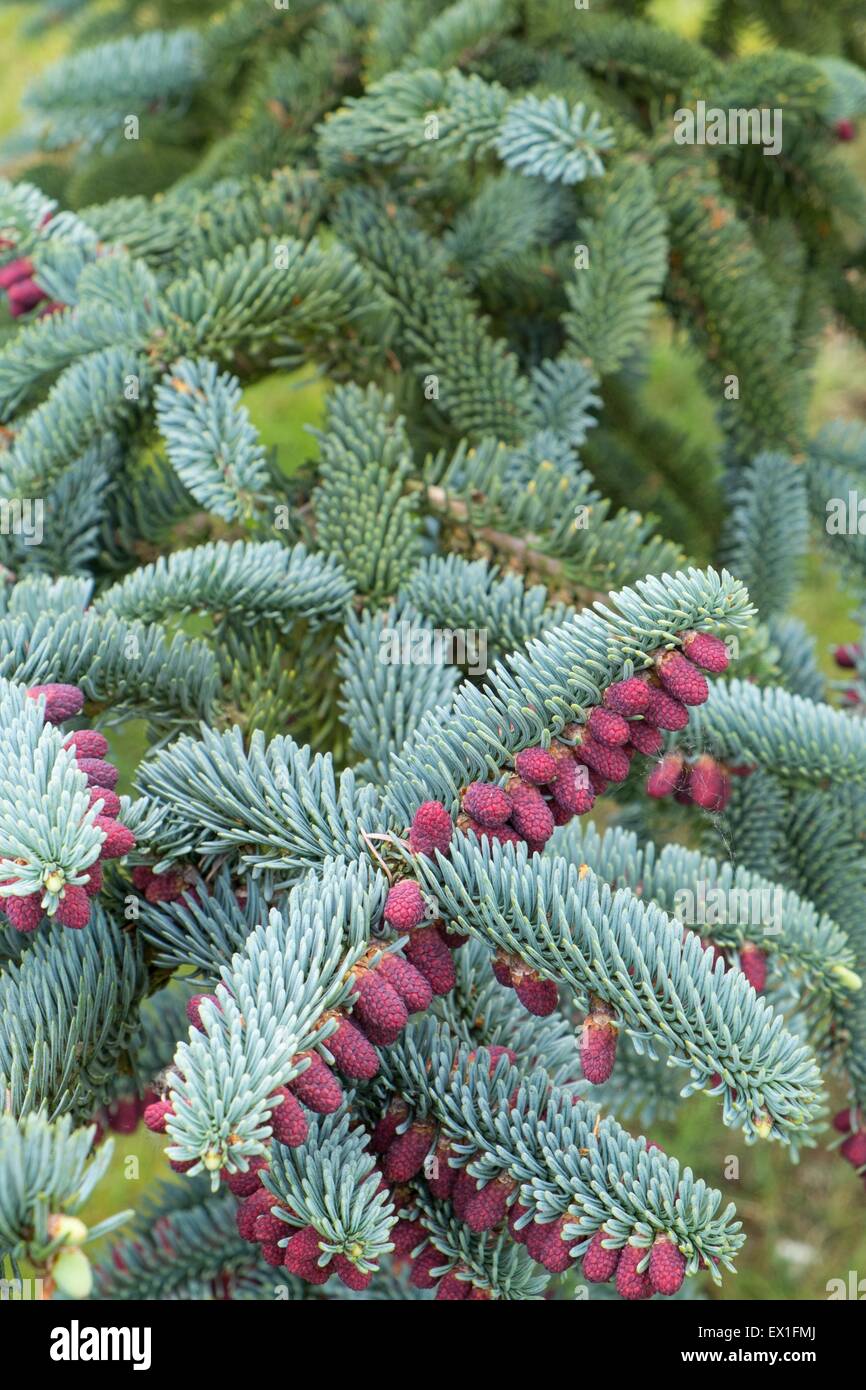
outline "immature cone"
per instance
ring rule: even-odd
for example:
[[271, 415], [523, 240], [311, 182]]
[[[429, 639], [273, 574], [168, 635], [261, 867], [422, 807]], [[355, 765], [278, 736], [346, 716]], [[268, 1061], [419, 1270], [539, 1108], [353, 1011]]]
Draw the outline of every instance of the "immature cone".
[[757, 993], [761, 993], [765, 988], [767, 976], [767, 957], [761, 949], [752, 943], [747, 942], [739, 949], [739, 967]]
[[86, 775], [88, 787], [99, 786], [114, 789], [119, 776], [118, 769], [112, 764], [102, 759], [96, 758], [77, 758], [77, 767]]
[[717, 674], [724, 672], [729, 664], [729, 653], [723, 640], [711, 634], [698, 632], [687, 632], [682, 636], [682, 646], [685, 656], [695, 665], [705, 671]]
[[697, 805], [712, 811], [720, 811], [726, 806], [730, 797], [730, 782], [724, 768], [711, 756], [704, 754], [698, 757], [690, 768], [688, 788], [690, 798]]
[[81, 929], [87, 925], [90, 915], [90, 901], [84, 887], [67, 883], [55, 914], [55, 920], [68, 928]]
[[334, 1033], [327, 1037], [324, 1044], [332, 1054], [339, 1069], [347, 1078], [367, 1081], [377, 1074], [379, 1067], [379, 1059], [374, 1047], [362, 1031], [353, 1024], [351, 1020], [343, 1018]]
[[843, 142], [848, 142], [853, 141], [856, 137], [856, 125], [849, 119], [845, 118], [841, 118], [834, 124], [834, 132], [838, 141]]
[[689, 717], [686, 705], [665, 691], [656, 687], [650, 687], [646, 715], [647, 719], [661, 729], [668, 731], [678, 731], [686, 727]]
[[87, 868], [87, 880], [83, 886], [87, 896], [92, 898], [98, 894], [102, 886], [102, 864], [98, 861]]
[[525, 1244], [529, 1229], [528, 1224], [518, 1228], [517, 1224], [520, 1219], [527, 1215], [528, 1209], [517, 1200], [510, 1206], [508, 1214], [508, 1230], [513, 1240], [520, 1244]]
[[664, 739], [660, 729], [645, 720], [634, 720], [629, 725], [629, 737], [631, 746], [644, 756], [653, 757], [660, 752], [664, 744]]
[[514, 988], [514, 969], [519, 963], [519, 958], [513, 956], [498, 947], [491, 959], [491, 968], [496, 981], [506, 988]]
[[413, 929], [404, 950], [405, 956], [429, 983], [434, 995], [441, 996], [450, 992], [456, 984], [456, 970], [452, 953], [444, 943], [435, 926]]
[[647, 1256], [647, 1250], [627, 1244], [620, 1253], [616, 1274], [616, 1288], [621, 1297], [630, 1301], [643, 1300], [652, 1296], [653, 1288], [647, 1270], [639, 1274], [637, 1267]]
[[451, 931], [442, 920], [435, 924], [435, 928], [440, 938], [449, 950], [453, 952], [459, 950], [467, 944], [469, 939], [468, 935], [463, 934], [458, 931]]
[[587, 1015], [582, 1028], [579, 1045], [579, 1053], [584, 1076], [591, 1084], [602, 1084], [608, 1080], [613, 1070], [617, 1050], [618, 1031], [612, 1020], [616, 1016], [610, 1006], [597, 997], [591, 997], [591, 1012]]
[[108, 1126], [113, 1132], [120, 1134], [133, 1134], [137, 1129], [140, 1116], [138, 1098], [133, 1095], [116, 1099], [106, 1109], [106, 1114]]
[[143, 887], [147, 901], [153, 903], [180, 901], [188, 886], [182, 871], [174, 870], [169, 870], [159, 874], [154, 874], [149, 870], [145, 870], [149, 876], [145, 882], [136, 881], [136, 871], [133, 871], [133, 880], [137, 886]]
[[299, 1053], [296, 1061], [309, 1057], [309, 1067], [288, 1083], [289, 1088], [308, 1109], [320, 1114], [332, 1114], [343, 1104], [343, 1090], [341, 1084], [316, 1052]]
[[182, 1160], [169, 1159], [169, 1165], [172, 1170], [179, 1173], [185, 1173], [195, 1166], [196, 1159]]
[[248, 1167], [246, 1171], [239, 1171], [232, 1173], [226, 1173], [225, 1178], [226, 1184], [234, 1195], [240, 1197], [249, 1197], [262, 1186], [259, 1176], [260, 1171], [268, 1168], [268, 1162], [266, 1158], [259, 1156], [248, 1159]]
[[552, 1273], [562, 1273], [569, 1268], [572, 1262], [569, 1252], [569, 1243], [563, 1237], [564, 1226], [572, 1219], [565, 1214], [551, 1222], [543, 1223], [534, 1223], [527, 1228], [526, 1247], [532, 1258]]
[[[7, 290], [18, 281], [31, 279], [34, 269], [33, 262], [28, 258], [20, 257], [9, 262], [0, 269], [0, 289]], [[4, 241], [0, 249], [4, 249], [10, 244]]]
[[459, 824], [461, 829], [471, 831], [480, 839], [494, 840], [502, 844], [510, 843], [515, 844], [523, 843], [523, 839], [511, 826], [507, 825], [496, 827], [485, 827], [465, 815], [461, 815]]
[[627, 755], [622, 747], [609, 747], [595, 741], [584, 728], [578, 731], [578, 741], [574, 749], [574, 756], [602, 777], [611, 781], [623, 781], [628, 775], [630, 763]]
[[398, 1219], [390, 1231], [390, 1239], [394, 1246], [393, 1258], [408, 1258], [414, 1249], [426, 1239], [426, 1231], [419, 1220], [410, 1220]]
[[587, 725], [590, 733], [595, 740], [607, 746], [614, 747], [622, 746], [628, 742], [630, 726], [623, 716], [611, 710], [600, 707], [592, 709]]
[[451, 1166], [450, 1161], [453, 1151], [448, 1140], [441, 1137], [437, 1142], [432, 1158], [433, 1162], [427, 1168], [425, 1175], [428, 1187], [433, 1196], [440, 1199], [451, 1198], [457, 1175], [457, 1169]]
[[94, 819], [93, 825], [104, 833], [104, 838], [99, 854], [100, 860], [105, 860], [121, 858], [135, 848], [136, 840], [132, 832], [124, 825], [115, 819], [102, 815], [97, 815]]
[[205, 1031], [200, 1011], [201, 1003], [210, 1002], [216, 1009], [220, 1008], [219, 1002], [216, 996], [209, 994], [197, 994], [190, 997], [186, 1004], [185, 1009], [187, 1020], [199, 1031]]
[[649, 689], [647, 681], [636, 676], [609, 685], [604, 693], [603, 700], [605, 707], [627, 718], [646, 713], [649, 697]]
[[437, 1280], [433, 1278], [430, 1271], [442, 1265], [444, 1261], [443, 1255], [430, 1244], [413, 1259], [409, 1282], [413, 1287], [424, 1290], [435, 1287]]
[[26, 692], [27, 696], [35, 700], [44, 694], [45, 698], [45, 721], [52, 724], [59, 724], [81, 712], [84, 702], [84, 694], [77, 686], [53, 683], [30, 687]]
[[833, 654], [835, 662], [841, 669], [852, 669], [856, 668], [858, 659], [862, 656], [862, 648], [857, 644], [845, 644], [836, 647]]
[[323, 1284], [330, 1276], [329, 1264], [323, 1269], [318, 1262], [322, 1253], [318, 1234], [313, 1226], [306, 1226], [297, 1231], [290, 1238], [285, 1248], [283, 1264], [290, 1272], [313, 1284]]
[[675, 799], [679, 804], [688, 805], [693, 804], [690, 792], [692, 767], [688, 764], [685, 764], [673, 794]]
[[492, 1229], [502, 1222], [506, 1214], [509, 1197], [516, 1187], [516, 1183], [508, 1177], [500, 1177], [491, 1180], [479, 1187], [467, 1203], [464, 1210], [463, 1219], [472, 1231], [478, 1233]]
[[521, 781], [540, 786], [548, 784], [555, 780], [559, 769], [557, 761], [548, 750], [540, 747], [534, 747], [520, 751], [515, 760], [515, 770]]
[[408, 931], [424, 922], [428, 915], [428, 907], [418, 883], [410, 879], [405, 879], [393, 885], [388, 892], [384, 912], [384, 920], [396, 930], [400, 932]]
[[372, 1130], [370, 1148], [373, 1153], [382, 1154], [386, 1152], [394, 1140], [398, 1128], [408, 1117], [409, 1112], [407, 1105], [400, 1099], [393, 1101]]
[[72, 733], [64, 741], [63, 747], [68, 749], [73, 747], [77, 758], [93, 758], [102, 759], [109, 749], [108, 741], [102, 733], [91, 729], [82, 729]]
[[279, 1086], [272, 1096], [281, 1098], [271, 1111], [270, 1122], [274, 1138], [280, 1143], [288, 1147], [297, 1147], [306, 1140], [308, 1133], [307, 1121], [299, 1100], [284, 1086]]
[[463, 795], [462, 806], [466, 814], [479, 824], [487, 828], [494, 828], [504, 825], [510, 817], [512, 808], [510, 796], [503, 788], [493, 783], [484, 783], [476, 781], [469, 785]]
[[405, 1131], [394, 1138], [385, 1156], [383, 1167], [385, 1176], [388, 1182], [405, 1182], [416, 1176], [422, 1169], [433, 1139], [434, 1129], [430, 1124], [414, 1123]]
[[451, 1195], [451, 1202], [454, 1213], [460, 1220], [464, 1219], [467, 1207], [478, 1192], [479, 1183], [466, 1167], [461, 1167], [456, 1172]]
[[155, 1133], [165, 1133], [167, 1128], [167, 1119], [173, 1113], [171, 1103], [166, 1100], [159, 1100], [147, 1106], [144, 1111], [143, 1118], [146, 1127]]
[[7, 296], [9, 311], [12, 317], [19, 317], [33, 308], [48, 296], [36, 283], [33, 279], [21, 279], [14, 282], [7, 291]]
[[408, 1013], [422, 1012], [428, 1008], [432, 1000], [432, 991], [428, 981], [411, 963], [401, 956], [387, 952], [377, 964], [376, 969], [403, 1001]]
[[[274, 1194], [268, 1192], [267, 1187], [258, 1186], [254, 1193], [241, 1202], [235, 1214], [235, 1220], [240, 1240], [248, 1240], [251, 1245], [256, 1239], [256, 1221], [274, 1205]], [[279, 1261], [282, 1265], [282, 1250], [279, 1254]]]
[[289, 1224], [271, 1212], [270, 1207], [276, 1203], [272, 1194], [268, 1193], [269, 1202], [268, 1208], [255, 1218], [254, 1227], [255, 1239], [261, 1244], [277, 1245], [291, 1234], [293, 1229]]
[[523, 839], [537, 845], [546, 843], [554, 831], [553, 816], [538, 787], [520, 783], [516, 778], [509, 786], [512, 805], [511, 814], [511, 823], [513, 827]]
[[0, 906], [13, 927], [20, 932], [25, 933], [33, 931], [39, 926], [45, 914], [41, 904], [41, 894], [37, 892], [23, 896], [7, 896], [0, 898]]
[[605, 1248], [603, 1241], [609, 1238], [603, 1227], [595, 1233], [583, 1257], [583, 1275], [589, 1283], [606, 1283], [611, 1279], [616, 1271], [621, 1250]]
[[413, 817], [409, 834], [409, 845], [413, 853], [434, 857], [437, 850], [443, 854], [447, 854], [453, 829], [453, 823], [445, 806], [436, 801], [427, 801], [420, 806]]
[[113, 790], [99, 786], [91, 786], [89, 790], [89, 807], [93, 807], [98, 802], [102, 803], [100, 814], [108, 818], [115, 818], [120, 814], [121, 808], [120, 799]]
[[363, 1272], [343, 1255], [337, 1254], [332, 1258], [333, 1269], [345, 1286], [354, 1291], [363, 1291], [370, 1285], [372, 1278], [372, 1271]]
[[459, 1278], [456, 1271], [450, 1271], [440, 1280], [434, 1301], [462, 1301], [468, 1298], [471, 1286], [469, 1282]]
[[839, 1132], [845, 1134], [862, 1127], [862, 1118], [859, 1110], [854, 1110], [849, 1107], [838, 1112], [834, 1115], [832, 1123], [834, 1128]]
[[546, 1017], [554, 1012], [558, 1003], [558, 990], [554, 981], [541, 976], [538, 972], [526, 966], [522, 966], [513, 973], [514, 987], [516, 995], [528, 1012], [538, 1017]]
[[866, 1164], [866, 1131], [861, 1130], [849, 1136], [840, 1147], [840, 1153], [849, 1163], [858, 1168]]
[[655, 798], [663, 798], [672, 794], [677, 787], [684, 768], [684, 760], [679, 753], [668, 753], [652, 769], [647, 778], [645, 789], [649, 796]]
[[682, 1285], [685, 1276], [686, 1258], [673, 1241], [665, 1234], [656, 1237], [651, 1250], [647, 1274], [654, 1291], [665, 1296], [671, 1296], [677, 1293]]
[[661, 682], [667, 692], [687, 706], [694, 706], [704, 703], [708, 698], [709, 690], [705, 675], [681, 652], [667, 651], [660, 654], [656, 659], [656, 671]]
[[595, 793], [589, 784], [586, 767], [578, 764], [574, 759], [570, 757], [560, 763], [558, 776], [552, 786], [553, 804], [552, 809], [555, 821], [559, 810], [568, 821], [573, 815], [585, 815], [593, 807], [595, 800]]
[[394, 1042], [408, 1021], [407, 1009], [399, 995], [379, 970], [360, 970], [354, 977], [355, 991], [353, 1011], [371, 1042], [377, 1045], [387, 1045]]

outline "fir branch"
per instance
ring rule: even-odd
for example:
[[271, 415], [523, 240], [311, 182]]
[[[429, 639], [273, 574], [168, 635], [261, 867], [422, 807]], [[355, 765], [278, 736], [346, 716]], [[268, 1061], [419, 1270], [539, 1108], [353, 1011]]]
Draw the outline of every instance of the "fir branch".
[[228, 373], [218, 374], [214, 363], [201, 359], [194, 361], [181, 359], [173, 364], [169, 374], [155, 390], [156, 423], [166, 445], [169, 460], [187, 490], [203, 506], [228, 522], [253, 519], [267, 504], [266, 486], [268, 478], [264, 448], [242, 402], [239, 379]]
[[461, 787], [478, 776], [484, 779], [519, 751], [564, 728], [571, 720], [582, 717], [586, 706], [600, 702], [602, 689], [648, 664], [649, 653], [663, 644], [676, 645], [677, 634], [693, 629], [710, 630], [719, 625], [742, 626], [752, 612], [745, 589], [726, 572], [692, 570], [659, 579], [651, 578], [611, 596], [610, 607], [598, 604], [493, 667], [483, 692], [464, 684], [455, 697], [448, 729], [441, 728], [435, 717], [427, 716], [396, 759], [396, 772], [388, 792], [388, 804], [408, 823], [419, 802], [432, 797], [454, 807]]
[[6, 1021], [0, 1037], [0, 1086], [5, 1088], [12, 1114], [21, 1116], [44, 1105], [52, 1116], [71, 1111], [78, 1120], [88, 1119], [99, 1105], [113, 1096], [118, 1074], [138, 1025], [138, 1007], [148, 985], [140, 944], [96, 904], [87, 927], [77, 932], [59, 926], [41, 927], [19, 962], [9, 964], [0, 978], [0, 1012]]
[[660, 292], [667, 270], [666, 220], [654, 194], [651, 178], [644, 166], [625, 167], [609, 180], [599, 216], [588, 220], [579, 228], [581, 241], [588, 249], [588, 265], [577, 269], [574, 280], [566, 287], [571, 310], [562, 319], [573, 350], [603, 376], [619, 369], [643, 339], [654, 302]]
[[209, 612], [220, 622], [229, 619], [245, 624], [273, 622], [280, 631], [288, 632], [300, 617], [320, 621], [342, 617], [352, 596], [352, 587], [335, 558], [308, 553], [302, 544], [289, 550], [278, 541], [260, 543], [219, 541], [176, 552], [149, 565], [140, 567], [116, 585], [104, 591], [94, 605], [96, 612], [149, 623], [184, 613]]
[[79, 142], [86, 148], [117, 144], [124, 136], [124, 121], [130, 112], [143, 118], [146, 112], [161, 110], [175, 113], [183, 108], [192, 93], [205, 77], [201, 39], [193, 30], [178, 29], [168, 33], [158, 30], [87, 49], [62, 60], [30, 86], [24, 96], [25, 108], [33, 112], [32, 120], [40, 145], [49, 150]]
[[339, 560], [359, 591], [373, 600], [391, 595], [414, 567], [420, 556], [420, 540], [415, 499], [405, 494], [405, 484], [412, 470], [412, 456], [402, 417], [395, 417], [392, 400], [372, 385], [364, 392], [355, 385], [337, 388], [329, 398], [324, 430], [316, 432], [320, 443], [319, 482], [313, 495], [317, 542]]
[[289, 1238], [298, 1227], [312, 1225], [317, 1232], [322, 1253], [319, 1263], [324, 1266], [330, 1256], [342, 1255], [363, 1274], [375, 1270], [382, 1256], [393, 1248], [390, 1237], [395, 1211], [387, 1191], [382, 1191], [374, 1154], [367, 1152], [369, 1137], [353, 1121], [352, 1115], [345, 1107], [340, 1113], [311, 1119], [308, 1137], [303, 1144], [291, 1149], [277, 1143], [272, 1144], [270, 1166], [263, 1183], [278, 1203], [277, 1212], [288, 1207], [293, 1215], [292, 1223], [285, 1226], [285, 1238]]
[[[93, 1154], [95, 1128], [73, 1129], [68, 1116], [50, 1124], [43, 1115], [32, 1115], [20, 1124], [10, 1114], [0, 1114], [0, 1263], [10, 1261], [14, 1275], [25, 1258], [44, 1268], [63, 1248], [76, 1243], [73, 1234], [56, 1223], [58, 1218], [71, 1217], [85, 1205], [110, 1163], [113, 1147], [111, 1140]], [[122, 1212], [84, 1233], [83, 1240], [92, 1240], [123, 1223], [133, 1213]]]
[[585, 863], [613, 888], [626, 887], [657, 903], [667, 913], [689, 925], [703, 902], [707, 920], [697, 922], [716, 945], [738, 949], [747, 941], [760, 946], [774, 960], [803, 974], [807, 986], [830, 996], [835, 1009], [843, 1013], [851, 992], [859, 988], [853, 975], [855, 960], [846, 934], [828, 915], [818, 912], [813, 904], [757, 873], [669, 843], [659, 850], [649, 841], [639, 848], [636, 835], [613, 827], [600, 836], [595, 826], [575, 822], [555, 840], [555, 852], [572, 863]]
[[815, 703], [777, 687], [761, 688], [745, 680], [714, 681], [707, 704], [693, 714], [692, 732], [698, 745], [711, 747], [719, 756], [735, 765], [760, 764], [778, 777], [801, 786], [814, 788], [827, 781], [866, 783], [866, 735], [858, 723], [829, 706]]
[[496, 151], [507, 167], [531, 177], [539, 177], [550, 183], [575, 184], [589, 177], [600, 177], [605, 171], [600, 152], [611, 150], [614, 142], [611, 130], [600, 128], [602, 118], [594, 111], [586, 118], [582, 102], [572, 109], [562, 97], [551, 96], [541, 99], [531, 94], [508, 107], [496, 144]]
[[391, 777], [393, 756], [419, 724], [426, 712], [437, 710], [441, 718], [446, 713], [458, 681], [458, 670], [446, 660], [454, 654], [436, 650], [436, 634], [420, 619], [418, 611], [410, 606], [393, 606], [381, 614], [350, 615], [338, 644], [342, 690], [340, 702], [344, 720], [350, 731], [353, 749], [364, 758], [355, 768], [356, 774], [381, 786]]
[[351, 769], [336, 777], [330, 755], [312, 755], [309, 748], [300, 748], [288, 737], [277, 737], [267, 744], [259, 731], [254, 731], [247, 751], [238, 726], [222, 735], [203, 726], [200, 741], [184, 735], [141, 767], [138, 780], [141, 791], [164, 805], [167, 820], [163, 834], [182, 834], [187, 848], [207, 858], [234, 851], [243, 867], [275, 870], [286, 882], [331, 856], [355, 857], [365, 849], [364, 835], [384, 829], [377, 793], [370, 787], [358, 788]]
[[808, 540], [808, 521], [804, 486], [801, 474], [783, 454], [762, 453], [738, 475], [732, 489], [722, 548], [725, 563], [746, 585], [759, 611], [765, 618], [786, 609], [797, 584]]
[[612, 1005], [625, 1031], [652, 1055], [657, 1040], [690, 1075], [683, 1094], [702, 1089], [723, 1093], [725, 1123], [743, 1128], [747, 1143], [771, 1136], [797, 1148], [815, 1127], [822, 1094], [817, 1066], [808, 1050], [787, 1032], [739, 972], [714, 972], [698, 938], [651, 904], [644, 906], [626, 889], [614, 895], [594, 874], [558, 858], [534, 860], [524, 850], [463, 836], [452, 842], [449, 861], [439, 856], [436, 867], [416, 859], [417, 873], [435, 896], [440, 914], [462, 932], [473, 931], [496, 947], [515, 953], [541, 974], [570, 989], [582, 1005], [593, 995]]
[[519, 1185], [518, 1201], [529, 1210], [526, 1220], [550, 1221], [567, 1213], [572, 1257], [583, 1253], [592, 1235], [603, 1225], [616, 1246], [624, 1245], [635, 1232], [644, 1239], [668, 1230], [686, 1255], [688, 1272], [695, 1272], [705, 1259], [718, 1283], [721, 1274], [714, 1261], [729, 1269], [744, 1239], [731, 1204], [718, 1216], [722, 1196], [656, 1149], [648, 1151], [644, 1141], [630, 1138], [612, 1118], [599, 1119], [596, 1108], [551, 1085], [544, 1071], [524, 1076], [503, 1057], [491, 1068], [488, 1053], [472, 1057], [432, 1020], [411, 1026], [383, 1058], [383, 1070], [392, 1087], [408, 1099], [416, 1114], [428, 1115], [439, 1124], [464, 1159], [470, 1159], [470, 1171], [484, 1180], [503, 1171]]

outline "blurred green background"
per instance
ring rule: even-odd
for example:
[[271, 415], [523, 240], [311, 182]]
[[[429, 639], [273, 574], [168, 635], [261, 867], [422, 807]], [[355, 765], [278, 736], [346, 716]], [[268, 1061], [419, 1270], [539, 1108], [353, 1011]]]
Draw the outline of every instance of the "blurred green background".
[[[826, 1298], [828, 1279], [848, 1279], [849, 1270], [866, 1274], [866, 1194], [846, 1163], [824, 1149], [808, 1151], [796, 1167], [778, 1145], [747, 1149], [738, 1135], [722, 1127], [716, 1102], [699, 1096], [682, 1105], [676, 1125], [654, 1127], [652, 1137], [735, 1203], [748, 1235], [736, 1278], [727, 1276], [720, 1291], [706, 1279], [704, 1289], [709, 1298], [761, 1300]], [[246, 391], [247, 406], [266, 443], [277, 446], [288, 470], [315, 454], [315, 443], [305, 427], [321, 423], [326, 384], [302, 374], [276, 374]], [[646, 390], [655, 408], [694, 438], [715, 432], [711, 405], [701, 389], [695, 364], [681, 338], [674, 342], [659, 321]], [[815, 426], [835, 417], [862, 418], [866, 401], [866, 353], [843, 333], [828, 329], [816, 366], [812, 421]], [[91, 1222], [119, 1209], [139, 1206], [145, 1189], [170, 1174], [162, 1154], [162, 1140], [140, 1127], [133, 1135], [116, 1135], [112, 1168], [83, 1217]], [[19, 34], [27, 6], [11, 6], [0, 11], [0, 48], [5, 60], [0, 94], [0, 138], [18, 122], [20, 97], [29, 80], [64, 52], [63, 30], [28, 43]], [[836, 643], [851, 640], [858, 631], [850, 616], [855, 603], [816, 552], [810, 559], [794, 608], [816, 634], [826, 673], [838, 674], [829, 653]], [[702, 0], [655, 0], [654, 17], [685, 34], [695, 37], [701, 25]], [[122, 772], [121, 790], [130, 791], [132, 772], [144, 746], [141, 729], [131, 724], [111, 742]], [[866, 139], [862, 136], [844, 152], [866, 180]], [[758, 34], [746, 36], [745, 47], [758, 47], [762, 40]], [[731, 1178], [732, 1159], [738, 1161], [738, 1177]], [[845, 1097], [837, 1091], [833, 1099], [841, 1105]]]

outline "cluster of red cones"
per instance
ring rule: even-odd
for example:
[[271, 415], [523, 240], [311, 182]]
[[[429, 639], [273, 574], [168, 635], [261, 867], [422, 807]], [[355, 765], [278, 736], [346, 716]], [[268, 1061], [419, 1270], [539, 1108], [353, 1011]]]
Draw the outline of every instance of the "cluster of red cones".
[[632, 1301], [648, 1299], [655, 1294], [671, 1296], [679, 1291], [685, 1277], [686, 1259], [670, 1236], [663, 1234], [657, 1236], [649, 1248], [628, 1244], [611, 1250], [605, 1242], [609, 1239], [602, 1226], [594, 1235], [583, 1257], [583, 1275], [589, 1283], [606, 1283], [614, 1278], [617, 1291], [622, 1298]]
[[502, 843], [526, 843], [532, 851], [541, 851], [557, 827], [591, 810], [595, 800], [613, 782], [625, 781], [634, 755], [654, 756], [663, 748], [663, 731], [683, 729], [688, 721], [688, 707], [705, 702], [709, 692], [705, 672], [723, 672], [728, 664], [728, 651], [719, 637], [693, 631], [684, 635], [681, 650], [661, 649], [655, 654], [651, 670], [610, 685], [604, 692], [602, 704], [593, 708], [585, 724], [569, 724], [551, 746], [524, 749], [515, 757], [513, 773], [503, 782], [474, 782], [464, 790], [458, 826]]
[[[570, 1251], [576, 1240], [565, 1233], [574, 1218], [565, 1213], [547, 1223], [529, 1219], [529, 1211], [515, 1197], [518, 1184], [505, 1172], [483, 1183], [468, 1173], [464, 1158], [430, 1122], [416, 1120], [406, 1126], [409, 1113], [404, 1101], [394, 1099], [373, 1132], [372, 1149], [382, 1156], [384, 1178], [393, 1184], [392, 1196], [398, 1209], [412, 1207], [411, 1189], [400, 1186], [423, 1177], [433, 1198], [450, 1201], [455, 1216], [477, 1234], [506, 1226], [513, 1240], [524, 1245], [532, 1259], [552, 1273], [565, 1273], [573, 1263]], [[656, 1294], [673, 1295], [682, 1286], [687, 1260], [669, 1236], [659, 1235], [649, 1250], [628, 1245], [610, 1251], [601, 1244], [607, 1234], [600, 1229], [584, 1256], [583, 1273], [589, 1282], [606, 1282], [616, 1276], [617, 1291], [626, 1299], [644, 1299]], [[456, 1265], [443, 1275], [442, 1268], [450, 1263], [429, 1241], [424, 1224], [407, 1209], [392, 1230], [395, 1261], [409, 1260], [411, 1285], [422, 1290], [436, 1288], [436, 1299], [490, 1298], [490, 1292], [474, 1284], [470, 1272]]]
[[[281, 1267], [312, 1285], [324, 1285], [335, 1273], [345, 1286], [355, 1291], [367, 1289], [374, 1271], [361, 1269], [349, 1255], [361, 1256], [360, 1250], [343, 1253], [332, 1253], [327, 1258], [322, 1247], [322, 1237], [312, 1224], [300, 1225], [298, 1215], [278, 1200], [262, 1183], [258, 1170], [250, 1175], [242, 1175], [248, 1180], [242, 1183], [229, 1179], [229, 1186], [240, 1199], [236, 1218], [238, 1231], [242, 1239], [259, 1246], [262, 1257], [272, 1267]], [[284, 1215], [274, 1214], [277, 1207]]]
[[[306, 1140], [309, 1129], [303, 1107], [323, 1116], [338, 1111], [346, 1096], [337, 1070], [350, 1081], [370, 1081], [380, 1069], [376, 1048], [394, 1043], [412, 1014], [428, 1009], [435, 992], [426, 976], [400, 953], [385, 953], [376, 961], [372, 952], [352, 968], [351, 1012], [336, 1010], [323, 1014], [320, 1025], [336, 1023], [336, 1027], [321, 1040], [333, 1060], [331, 1066], [315, 1048], [298, 1054], [293, 1062], [305, 1064], [303, 1069], [284, 1086], [278, 1087], [271, 1099], [270, 1123], [274, 1139], [289, 1147], [296, 1147]], [[147, 1126], [156, 1133], [165, 1133], [172, 1113], [171, 1103], [163, 1098], [150, 1105], [143, 1116]], [[207, 1002], [219, 1011], [219, 999], [211, 994], [192, 995], [185, 1008], [192, 1027], [205, 1031], [201, 1005]], [[233, 1192], [268, 1163], [266, 1159], [252, 1159], [249, 1173], [224, 1174]], [[195, 1161], [170, 1161], [176, 1171], [187, 1171]]]
[[[98, 858], [86, 871], [85, 883], [65, 883], [62, 871], [48, 872], [44, 887], [60, 894], [59, 903], [53, 916], [56, 921], [67, 927], [79, 929], [87, 925], [90, 915], [90, 900], [98, 894], [102, 885], [102, 864], [108, 860], [123, 857], [135, 847], [135, 838], [130, 830], [117, 819], [121, 810], [121, 803], [114, 790], [119, 774], [117, 768], [105, 759], [109, 742], [101, 732], [87, 728], [73, 731], [65, 740], [64, 747], [73, 750], [77, 766], [86, 775], [90, 807], [99, 806], [93, 823], [104, 835]], [[44, 716], [47, 723], [57, 725], [80, 714], [84, 704], [84, 694], [77, 686], [63, 684], [50, 684], [28, 688], [27, 695], [33, 699], [44, 698]], [[42, 890], [23, 895], [4, 896], [0, 901], [10, 924], [19, 932], [32, 932], [45, 918]], [[4, 885], [14, 883], [15, 879], [6, 879]]]
[[688, 760], [676, 750], [666, 754], [657, 762], [648, 776], [645, 788], [650, 798], [661, 799], [671, 796], [680, 804], [693, 804], [714, 812], [721, 812], [729, 803], [731, 792], [731, 769], [708, 754], [702, 754], [692, 760]]

